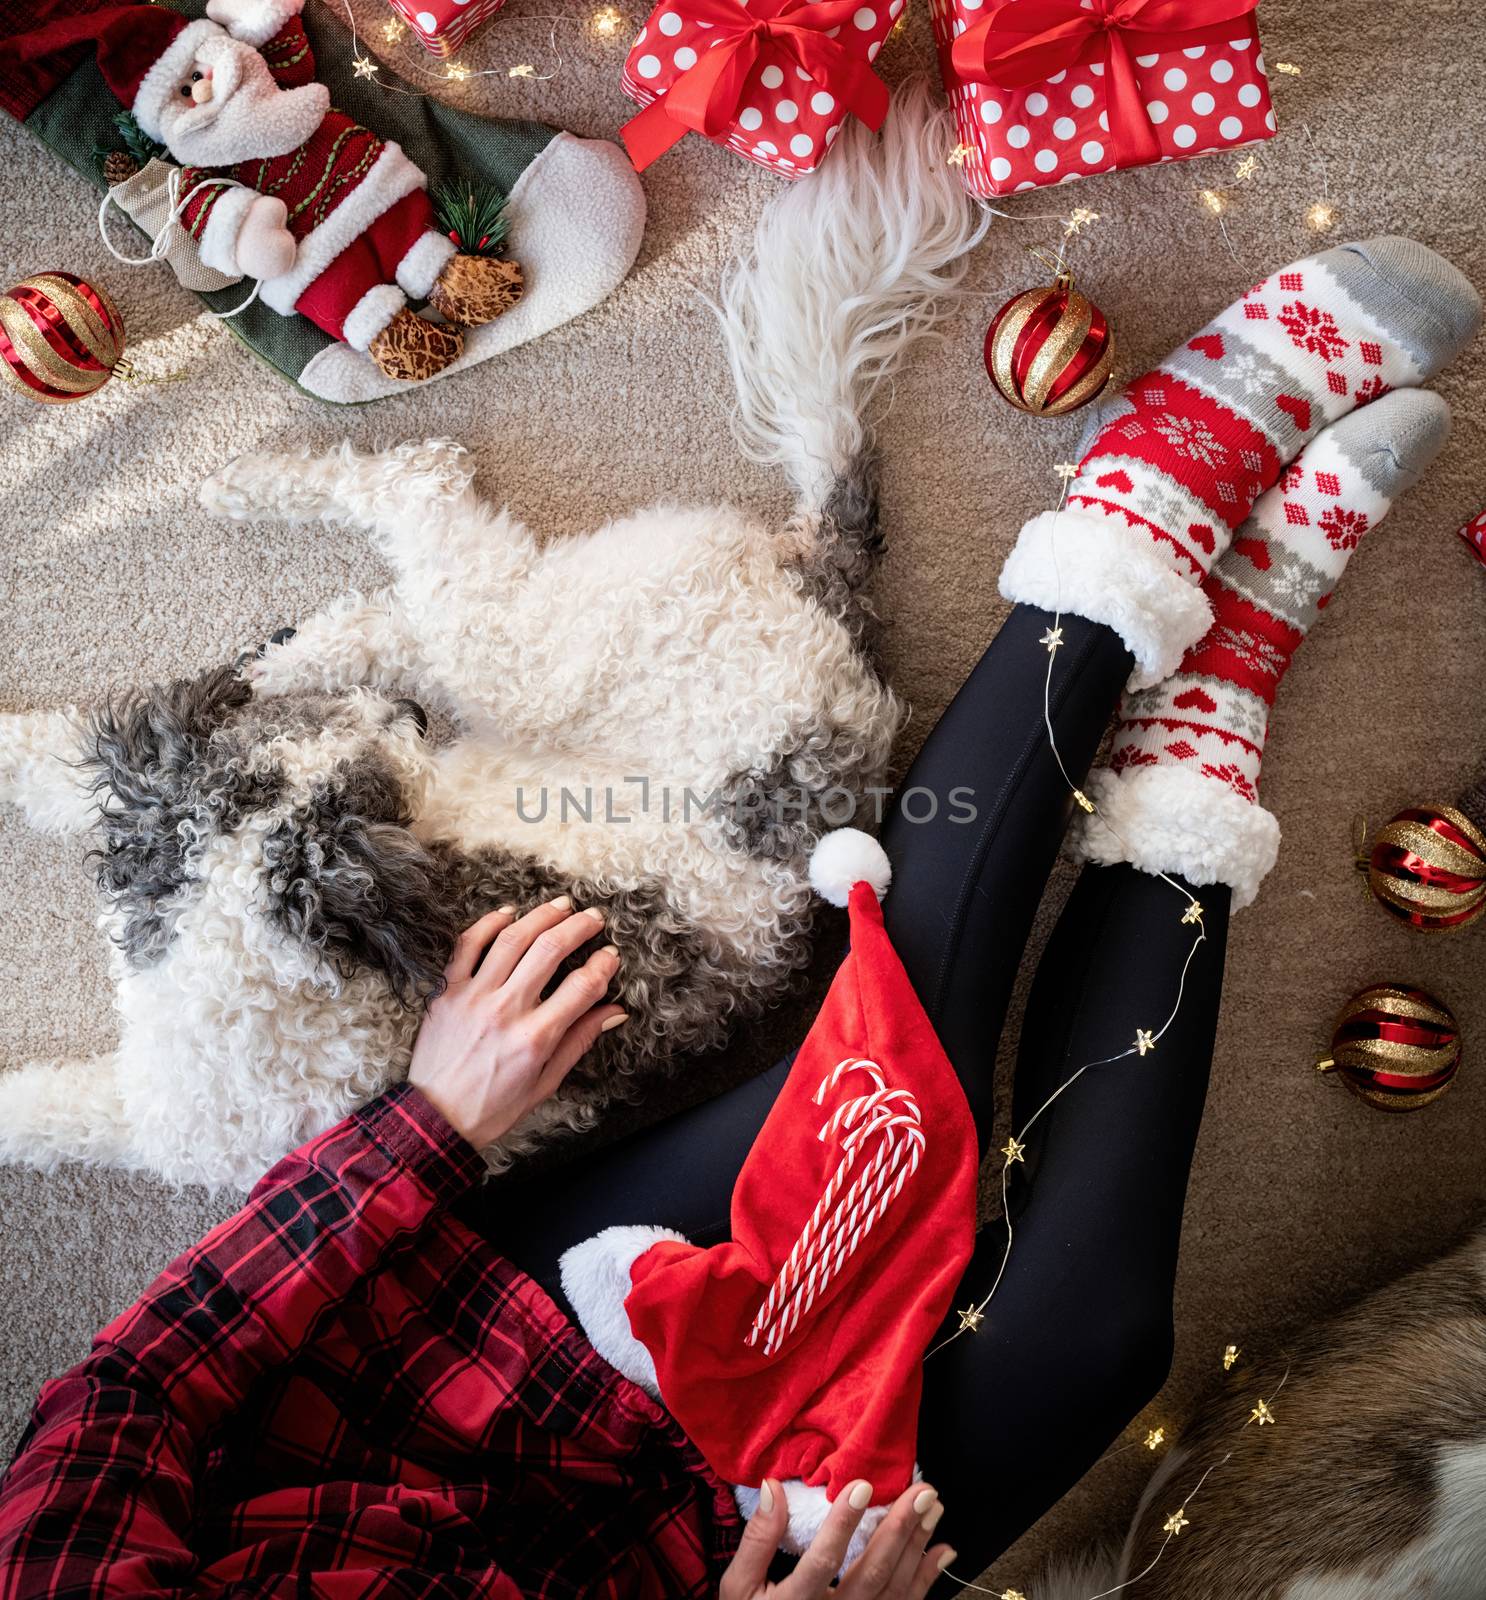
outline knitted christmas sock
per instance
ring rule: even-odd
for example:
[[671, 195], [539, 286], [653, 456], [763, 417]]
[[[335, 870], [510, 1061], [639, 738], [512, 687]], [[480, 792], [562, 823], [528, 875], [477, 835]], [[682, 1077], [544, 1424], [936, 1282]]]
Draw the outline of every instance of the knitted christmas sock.
[[1274, 817], [1257, 804], [1260, 767], [1275, 692], [1298, 646], [1326, 606], [1361, 536], [1385, 518], [1395, 497], [1415, 481], [1442, 447], [1449, 432], [1449, 408], [1432, 392], [1402, 391], [1357, 411], [1321, 433], [1264, 497], [1201, 585], [1214, 615], [1211, 629], [1184, 657], [1176, 673], [1154, 686], [1127, 692], [1115, 729], [1110, 766], [1089, 778], [1099, 811], [1084, 820], [1073, 845], [1076, 855], [1103, 862], [1128, 861], [1145, 870], [1177, 873], [1197, 884], [1224, 882], [1233, 887], [1235, 908], [1250, 903], [1275, 859], [1280, 833]]
[[1173, 671], [1185, 650], [1206, 632], [1213, 618], [1200, 585], [1258, 499], [1320, 428], [1390, 389], [1418, 385], [1448, 363], [1472, 337], [1480, 319], [1480, 299], [1460, 272], [1428, 248], [1407, 239], [1386, 238], [1335, 248], [1284, 269], [1258, 285], [1099, 414], [1063, 513], [1047, 513], [1027, 524], [1001, 576], [1002, 595], [1043, 609], [1071, 611], [1115, 628], [1136, 656], [1135, 685], [1153, 684]]

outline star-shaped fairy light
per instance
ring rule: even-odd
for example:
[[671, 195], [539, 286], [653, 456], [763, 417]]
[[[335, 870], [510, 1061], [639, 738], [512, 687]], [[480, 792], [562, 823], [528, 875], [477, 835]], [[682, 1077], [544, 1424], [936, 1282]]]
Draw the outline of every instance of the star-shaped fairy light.
[[1079, 476], [1081, 469], [1078, 464], [1070, 462], [1062, 462], [1055, 465], [1053, 470], [1058, 477], [1066, 482], [1070, 482]]
[[468, 80], [471, 75], [470, 67], [460, 62], [449, 62], [446, 67], [445, 76], [448, 81], [455, 82], [463, 82]]
[[1065, 224], [1064, 237], [1073, 237], [1078, 235], [1084, 227], [1100, 219], [1100, 214], [1086, 207], [1077, 207], [1070, 214]]
[[1142, 1058], [1156, 1048], [1156, 1042], [1153, 1030], [1137, 1029], [1134, 1047]]
[[359, 55], [353, 59], [353, 70], [356, 78], [368, 80], [375, 79], [378, 72], [378, 63], [370, 57]]
[[1256, 154], [1251, 153], [1240, 161], [1235, 170], [1234, 175], [1235, 181], [1243, 182], [1252, 179], [1258, 169], [1259, 159]]
[[1230, 1371], [1240, 1358], [1240, 1348], [1235, 1344], [1228, 1344], [1224, 1350], [1222, 1358], [1223, 1367], [1225, 1371]]
[[1019, 1591], [1012, 1589], [1008, 1589], [1001, 1593], [999, 1600], [1026, 1600], [1026, 1597]]
[[1163, 1530], [1168, 1536], [1173, 1537], [1179, 1534], [1190, 1523], [1190, 1519], [1186, 1516], [1184, 1508], [1180, 1508], [1168, 1517], [1163, 1525]]
[[394, 17], [386, 21], [382, 26], [382, 39], [389, 44], [394, 44], [400, 42], [406, 31], [406, 26], [402, 21]]
[[1063, 629], [1059, 626], [1048, 628], [1038, 642], [1045, 647], [1052, 653], [1062, 646], [1063, 640]]
[[1267, 1401], [1260, 1399], [1256, 1404], [1250, 1418], [1250, 1422], [1256, 1422], [1261, 1426], [1275, 1424], [1276, 1419]]
[[1024, 1157], [1025, 1145], [1018, 1141], [1014, 1136], [1009, 1138], [1008, 1143], [1003, 1147], [1001, 1152], [1005, 1158], [1006, 1165], [1009, 1166], [1015, 1163], [1024, 1163]]
[[594, 32], [601, 37], [613, 37], [623, 25], [623, 14], [613, 5], [604, 5], [594, 12], [591, 20]]
[[537, 75], [535, 67], [530, 64], [524, 63], [511, 67], [508, 71], [508, 78], [533, 78]]
[[964, 143], [957, 143], [947, 156], [947, 164], [956, 167], [963, 166], [972, 151], [972, 146]]
[[961, 1310], [957, 1313], [959, 1318], [959, 1332], [965, 1332], [974, 1333], [978, 1332], [984, 1321], [984, 1314], [976, 1305]]
[[1275, 69], [1278, 73], [1286, 76], [1297, 77], [1302, 76], [1302, 69], [1298, 64], [1290, 62], [1277, 62]]
[[1181, 920], [1184, 925], [1198, 924], [1203, 921], [1204, 909], [1200, 902], [1194, 899], [1190, 903]]
[[1154, 1452], [1165, 1442], [1164, 1428], [1158, 1427], [1149, 1431], [1145, 1437], [1144, 1444], [1147, 1449]]
[[1075, 789], [1072, 794], [1077, 805], [1087, 814], [1094, 814], [1096, 808], [1094, 803], [1081, 789]]

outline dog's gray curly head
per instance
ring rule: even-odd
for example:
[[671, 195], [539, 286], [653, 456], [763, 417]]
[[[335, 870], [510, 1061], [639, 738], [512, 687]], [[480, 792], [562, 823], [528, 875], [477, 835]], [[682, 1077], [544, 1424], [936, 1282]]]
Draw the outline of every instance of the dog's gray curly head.
[[382, 973], [399, 997], [410, 1002], [436, 994], [457, 927], [442, 865], [411, 833], [430, 771], [422, 708], [361, 689], [345, 694], [303, 693], [259, 699], [232, 668], [220, 668], [119, 699], [95, 715], [85, 755], [99, 797], [101, 846], [95, 853], [100, 887], [114, 906], [118, 940], [132, 966], [148, 966], [166, 954], [180, 914], [201, 892], [204, 876], [216, 871], [253, 872], [252, 906], [297, 956], [296, 970], [350, 975], [369, 969]]

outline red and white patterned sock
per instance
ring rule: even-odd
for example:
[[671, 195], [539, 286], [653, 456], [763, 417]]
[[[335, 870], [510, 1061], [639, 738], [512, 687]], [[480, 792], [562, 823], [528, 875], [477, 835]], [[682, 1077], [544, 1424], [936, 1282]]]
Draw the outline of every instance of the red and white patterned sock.
[[1397, 495], [1414, 482], [1441, 449], [1449, 433], [1449, 409], [1434, 393], [1412, 390], [1389, 395], [1321, 432], [1260, 502], [1201, 585], [1214, 614], [1212, 628], [1186, 655], [1175, 674], [1156, 685], [1128, 692], [1121, 706], [1108, 769], [1091, 775], [1089, 787], [1099, 810], [1083, 822], [1074, 850], [1088, 860], [1129, 861], [1146, 870], [1178, 873], [1196, 884], [1226, 882], [1235, 890], [1235, 907], [1251, 902], [1278, 849], [1279, 825], [1258, 803], [1260, 768], [1275, 693], [1295, 651], [1327, 605], [1361, 537], [1384, 519]]
[[1001, 577], [1004, 597], [1044, 609], [1069, 611], [1105, 623], [1121, 633], [1136, 659], [1135, 685], [1155, 683], [1172, 672], [1183, 654], [1212, 625], [1209, 603], [1199, 587], [1259, 498], [1278, 481], [1285, 465], [1325, 426], [1391, 389], [1416, 386], [1446, 365], [1473, 336], [1480, 319], [1480, 299], [1463, 275], [1434, 252], [1410, 240], [1387, 238], [1332, 249], [1284, 269], [1262, 282], [1097, 415], [1064, 511], [1039, 516], [1025, 527]]

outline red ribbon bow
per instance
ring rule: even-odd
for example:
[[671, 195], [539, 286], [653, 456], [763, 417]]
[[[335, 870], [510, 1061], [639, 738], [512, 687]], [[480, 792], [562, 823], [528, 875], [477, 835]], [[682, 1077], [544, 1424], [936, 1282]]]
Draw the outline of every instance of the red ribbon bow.
[[1119, 167], [1155, 162], [1162, 153], [1149, 119], [1135, 69], [1134, 54], [1144, 51], [1183, 49], [1222, 41], [1257, 8], [1258, 0], [1093, 0], [1092, 7], [1079, 0], [1002, 0], [992, 12], [954, 40], [949, 57], [949, 80], [985, 82], [1009, 90], [1022, 90], [1087, 61], [1104, 63], [1111, 140]]
[[864, 60], [849, 53], [829, 32], [850, 23], [862, 0], [817, 0], [811, 4], [790, 0], [686, 0], [683, 5], [672, 2], [671, 9], [682, 10], [691, 22], [712, 24], [696, 65], [682, 71], [667, 92], [624, 125], [620, 132], [636, 169], [642, 170], [692, 130], [714, 140], [735, 122], [749, 75], [766, 48], [773, 45], [875, 131], [881, 126], [888, 106], [888, 89]]

